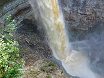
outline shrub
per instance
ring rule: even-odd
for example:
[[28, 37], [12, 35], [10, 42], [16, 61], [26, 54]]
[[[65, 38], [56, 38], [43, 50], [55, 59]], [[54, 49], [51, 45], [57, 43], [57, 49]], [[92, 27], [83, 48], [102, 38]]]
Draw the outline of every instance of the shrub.
[[17, 78], [21, 77], [22, 73], [22, 70], [21, 70], [23, 66], [23, 61], [21, 57], [20, 59], [19, 52], [18, 44], [13, 38], [13, 33], [15, 29], [15, 25], [16, 25], [15, 21], [10, 19], [10, 16], [7, 16], [6, 19], [6, 23], [4, 24], [6, 24], [5, 28], [4, 28], [2, 33], [0, 37], [0, 78]]

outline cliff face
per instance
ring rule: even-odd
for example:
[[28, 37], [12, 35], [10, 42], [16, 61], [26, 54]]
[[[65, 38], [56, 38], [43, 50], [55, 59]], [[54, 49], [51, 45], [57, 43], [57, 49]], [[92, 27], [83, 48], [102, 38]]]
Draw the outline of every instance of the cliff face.
[[74, 45], [72, 45], [74, 48], [75, 49], [82, 52], [85, 52], [86, 56], [87, 54], [90, 61], [90, 65], [89, 65], [92, 70], [93, 71], [97, 73], [101, 76], [102, 74], [102, 77], [96, 77], [99, 78], [103, 78], [104, 76], [104, 48], [103, 50], [104, 44], [103, 46], [104, 40], [104, 0], [61, 0], [61, 6], [63, 11], [66, 27], [68, 29], [68, 33], [70, 41], [70, 42], [74, 42], [72, 44], [74, 43]]
[[[97, 54], [101, 52], [98, 51], [103, 50], [102, 47], [101, 47], [104, 40], [102, 32], [104, 32], [104, 0], [58, 0], [60, 1], [60, 5], [62, 9], [64, 16], [66, 27], [68, 31], [69, 38], [71, 42], [87, 40], [91, 40], [91, 41], [87, 42], [90, 44], [95, 44], [95, 47], [94, 45], [88, 46], [86, 47], [91, 47], [90, 50], [91, 48], [90, 52], [93, 48], [94, 49], [93, 53], [90, 55], [93, 55], [93, 57], [91, 57], [92, 60], [96, 60], [95, 56], [100, 57], [101, 54]], [[30, 5], [27, 0], [12, 0], [8, 3], [6, 3], [6, 0], [4, 1], [1, 0], [0, 3], [1, 8], [0, 9], [0, 19], [3, 19], [1, 20], [0, 21], [0, 26], [3, 25], [5, 15], [10, 14], [12, 15], [12, 19], [15, 19], [19, 25], [20, 21], [26, 18], [34, 20], [33, 13], [32, 9], [31, 9]], [[17, 39], [19, 40], [23, 50], [24, 50], [23, 58], [24, 57], [27, 61], [28, 64], [28, 61], [33, 62], [31, 59], [31, 58], [33, 59], [36, 54], [28, 56], [29, 53], [32, 53], [34, 53], [33, 48], [31, 51], [31, 47], [27, 47], [29, 46], [36, 47], [35, 43], [37, 42], [37, 40], [35, 41], [35, 37], [37, 39], [38, 37], [39, 36], [38, 34], [34, 35], [34, 32], [29, 32], [25, 31], [26, 34], [23, 34], [20, 32]], [[99, 67], [99, 68], [104, 66], [103, 64], [104, 60], [100, 61], [97, 62], [100, 63], [96, 65]], [[94, 69], [98, 71], [96, 72], [101, 72], [102, 70], [100, 71], [96, 69]], [[39, 42], [40, 44], [44, 46], [43, 43]], [[24, 38], [24, 41], [21, 40], [21, 35], [23, 40]], [[95, 42], [92, 42], [92, 40], [95, 40]], [[98, 53], [94, 53], [96, 50]], [[43, 48], [43, 46], [41, 49], [42, 52]], [[102, 51], [101, 51], [103, 55], [104, 52]], [[93, 36], [94, 39], [91, 39], [92, 37]], [[98, 41], [101, 43], [96, 43]], [[27, 50], [27, 54], [24, 53], [26, 52]], [[29, 57], [30, 59], [29, 60], [27, 60]], [[28, 43], [29, 40], [30, 43]], [[26, 46], [23, 45], [26, 44]], [[48, 44], [47, 47], [49, 47]], [[35, 44], [30, 44], [33, 43]], [[81, 45], [83, 46], [82, 43]], [[103, 59], [104, 59], [104, 58], [100, 58]], [[93, 62], [95, 61], [90, 61]], [[4, 4], [5, 2], [5, 6]], [[39, 37], [38, 41], [39, 39], [40, 39]], [[26, 42], [24, 42], [25, 40]], [[78, 45], [80, 45], [79, 43]], [[38, 44], [37, 46], [39, 46]], [[25, 52], [25, 48], [26, 50]], [[38, 50], [37, 52], [39, 52]]]
[[[70, 31], [71, 28], [72, 32], [74, 30], [78, 31], [79, 30], [84, 31], [88, 31], [89, 29], [94, 27], [99, 24], [104, 22], [104, 1], [102, 0], [93, 0], [95, 1], [91, 0], [60, 0], [61, 6], [64, 14], [66, 26], [67, 25]], [[30, 18], [28, 17], [32, 18], [32, 11], [30, 5], [27, 0], [12, 0], [14, 1], [10, 0], [10, 2], [8, 3], [6, 3], [6, 0], [2, 1], [0, 1], [0, 5], [2, 4], [0, 11], [0, 18], [3, 18], [3, 16], [9, 13], [10, 14], [14, 17], [13, 18], [17, 19], [17, 20], [25, 18]]]
[[83, 40], [88, 33], [95, 31], [95, 30], [97, 27], [101, 27], [101, 25], [104, 25], [104, 1], [102, 0], [61, 0], [61, 4], [64, 15], [65, 21], [67, 27], [69, 32], [72, 33], [71, 37], [69, 38], [73, 41], [74, 40]]

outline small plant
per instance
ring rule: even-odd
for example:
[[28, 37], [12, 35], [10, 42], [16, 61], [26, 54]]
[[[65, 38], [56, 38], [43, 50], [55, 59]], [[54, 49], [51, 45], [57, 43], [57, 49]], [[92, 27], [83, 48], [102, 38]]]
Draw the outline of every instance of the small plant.
[[19, 53], [18, 43], [13, 39], [13, 33], [15, 29], [15, 21], [10, 19], [10, 16], [9, 16], [7, 18], [6, 16], [6, 21], [5, 25], [6, 23], [5, 29], [4, 27], [2, 34], [1, 32], [0, 41], [0, 78], [17, 78], [21, 77], [22, 73], [21, 68], [22, 70], [23, 64], [23, 60], [20, 58]]
[[52, 78], [51, 75], [47, 75], [47, 78]]
[[54, 72], [52, 71], [56, 70], [56, 64], [55, 64], [52, 62], [46, 62], [48, 63], [44, 63], [46, 64], [41, 67], [41, 71], [49, 73]]

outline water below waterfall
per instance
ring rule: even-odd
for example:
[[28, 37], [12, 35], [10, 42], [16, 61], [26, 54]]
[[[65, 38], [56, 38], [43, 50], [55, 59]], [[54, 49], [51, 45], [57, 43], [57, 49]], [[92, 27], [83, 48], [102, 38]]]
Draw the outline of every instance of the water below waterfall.
[[[104, 64], [99, 64], [98, 66], [97, 62], [98, 62], [100, 58], [96, 59], [94, 58], [96, 61], [92, 61], [92, 63], [91, 64], [91, 59], [93, 59], [94, 56], [96, 57], [96, 53], [93, 55], [93, 53], [97, 50], [95, 46], [99, 46], [98, 48], [101, 49], [99, 48], [103, 49], [100, 47], [102, 42], [96, 43], [99, 39], [94, 40], [96, 39], [93, 38], [102, 38], [102, 40], [101, 41], [103, 41], [102, 35], [103, 37], [103, 34], [98, 36], [90, 37], [93, 35], [89, 35], [86, 39], [87, 40], [78, 41], [74, 42], [70, 42], [69, 37], [70, 33], [67, 33], [67, 29], [64, 18], [63, 19], [63, 14], [61, 6], [59, 4], [58, 0], [29, 0], [30, 3], [34, 11], [34, 16], [36, 20], [37, 20], [40, 25], [44, 26], [47, 33], [48, 38], [49, 42], [49, 44], [53, 52], [53, 56], [57, 59], [61, 61], [62, 65], [68, 74], [82, 78], [104, 78], [103, 76], [101, 77], [99, 77], [103, 74], [100, 75], [98, 72], [103, 72], [100, 68], [99, 66], [102, 65], [104, 66]], [[104, 54], [103, 50], [100, 54], [98, 53], [99, 56], [97, 56], [98, 57], [100, 57], [101, 54]], [[94, 68], [94, 64], [96, 68], [97, 66], [98, 68], [99, 69]], [[102, 68], [104, 68], [103, 66]], [[95, 71], [99, 71], [97, 72]], [[92, 45], [93, 44], [95, 45]], [[104, 45], [103, 46], [104, 48]]]

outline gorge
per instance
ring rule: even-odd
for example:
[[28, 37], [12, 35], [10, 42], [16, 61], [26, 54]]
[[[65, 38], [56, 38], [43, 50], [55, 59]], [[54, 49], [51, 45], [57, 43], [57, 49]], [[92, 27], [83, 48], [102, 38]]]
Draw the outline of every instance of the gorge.
[[[48, 42], [52, 50], [53, 54], [53, 55], [57, 60], [61, 61], [62, 65], [68, 74], [82, 78], [103, 78], [104, 70], [103, 72], [104, 66], [103, 56], [104, 52], [103, 49], [104, 45], [102, 43], [104, 40], [103, 36], [104, 36], [102, 28], [103, 28], [104, 23], [98, 27], [95, 23], [97, 22], [95, 14], [96, 15], [95, 11], [90, 8], [90, 5], [88, 8], [87, 5], [89, 1], [91, 4], [97, 5], [97, 0], [95, 2], [91, 0], [87, 1], [83, 0], [77, 1], [79, 0], [29, 0], [34, 12], [35, 19], [38, 21], [40, 25], [44, 26], [48, 37]], [[80, 29], [80, 31], [85, 30], [85, 31], [91, 29], [90, 30], [90, 31], [91, 33], [84, 34], [87, 36], [82, 36], [82, 40], [79, 40], [77, 39], [73, 41], [73, 40], [70, 41], [70, 36], [73, 33], [69, 33], [67, 29], [69, 27], [67, 26], [71, 27], [70, 25], [74, 25], [77, 21]], [[64, 12], [65, 12], [68, 14], [67, 12], [71, 13], [67, 19], [69, 19], [69, 23], [68, 25], [66, 24]], [[65, 11], [64, 11], [63, 10], [63, 6], [65, 6], [66, 5], [60, 6], [62, 5], [62, 1], [68, 6], [64, 8]], [[84, 17], [77, 20], [77, 18], [74, 14], [75, 12], [77, 16], [81, 16]], [[96, 26], [94, 31], [91, 30], [94, 26]], [[74, 12], [72, 13], [70, 12]], [[87, 16], [88, 14], [88, 18]], [[81, 20], [82, 18], [82, 22]], [[72, 22], [70, 21], [74, 21]], [[84, 26], [85, 24], [85, 28]], [[85, 33], [87, 32], [83, 32]], [[71, 38], [72, 39], [72, 36]], [[99, 41], [100, 40], [102, 41]], [[71, 24], [70, 23], [71, 22]]]

